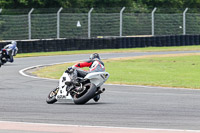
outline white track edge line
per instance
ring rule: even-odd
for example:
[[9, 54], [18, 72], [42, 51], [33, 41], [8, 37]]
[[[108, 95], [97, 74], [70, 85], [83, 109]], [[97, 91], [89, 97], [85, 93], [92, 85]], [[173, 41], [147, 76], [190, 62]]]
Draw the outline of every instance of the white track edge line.
[[[49, 66], [60, 64], [69, 63], [78, 62], [76, 61], [71, 61], [69, 62], [62, 62], [58, 63], [46, 64], [38, 65], [25, 68], [20, 70], [19, 73], [24, 76], [27, 77], [39, 79], [43, 79], [50, 80], [58, 81], [58, 79], [43, 78], [42, 77], [32, 76], [25, 73], [24, 72], [24, 71], [28, 71], [27, 70], [40, 67]], [[81, 61], [83, 60], [79, 60], [77, 61]]]

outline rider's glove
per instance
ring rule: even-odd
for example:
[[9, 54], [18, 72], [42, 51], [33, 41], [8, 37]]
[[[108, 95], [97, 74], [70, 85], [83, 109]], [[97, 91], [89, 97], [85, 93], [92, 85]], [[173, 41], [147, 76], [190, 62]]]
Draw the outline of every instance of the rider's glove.
[[68, 67], [68, 69], [64, 72], [69, 73], [73, 72], [73, 68], [72, 67]]
[[72, 69], [72, 67], [68, 67], [68, 70], [71, 71]]

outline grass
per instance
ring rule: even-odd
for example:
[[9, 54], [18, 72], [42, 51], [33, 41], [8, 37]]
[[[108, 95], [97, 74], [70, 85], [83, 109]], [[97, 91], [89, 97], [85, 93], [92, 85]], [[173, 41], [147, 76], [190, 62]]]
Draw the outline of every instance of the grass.
[[[200, 56], [184, 56], [180, 57], [165, 57], [157, 58], [153, 57], [144, 59], [126, 60], [120, 61], [112, 61], [109, 63], [107, 63], [107, 70], [112, 76], [109, 81], [111, 83], [118, 83], [127, 84], [142, 85], [159, 86], [170, 87], [174, 87], [195, 88], [200, 88], [200, 82], [199, 84], [200, 74], [200, 62], [199, 60]], [[118, 71], [118, 73], [115, 72]], [[116, 67], [111, 67], [114, 66]]]
[[[200, 89], [200, 54], [181, 54], [183, 55], [177, 54], [179, 55], [165, 55], [161, 57], [159, 56], [149, 56], [129, 58], [110, 60], [105, 60], [106, 71], [110, 73], [110, 77], [107, 83], [125, 84], [138, 85], [146, 85], [155, 86], [172, 87], [193, 88]], [[44, 68], [34, 72], [37, 76], [59, 79], [62, 74], [67, 67], [73, 65], [72, 63], [70, 64], [62, 64], [48, 67], [44, 67]]]
[[27, 57], [44, 56], [62, 55], [79, 54], [83, 54], [100, 53], [111, 53], [128, 52], [143, 52], [160, 51], [185, 51], [196, 50], [200, 50], [200, 46], [195, 45], [193, 46], [186, 46], [170, 47], [154, 47], [138, 48], [130, 48], [126, 49], [128, 48], [122, 49], [109, 49], [93, 50], [84, 50], [70, 51], [66, 51], [50, 52], [45, 52], [29, 53], [25, 53], [17, 54], [16, 58]]

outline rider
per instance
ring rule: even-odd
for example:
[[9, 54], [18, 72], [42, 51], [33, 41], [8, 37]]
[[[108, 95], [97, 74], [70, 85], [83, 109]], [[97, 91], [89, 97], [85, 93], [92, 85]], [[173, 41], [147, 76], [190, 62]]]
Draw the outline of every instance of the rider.
[[[72, 66], [72, 70], [73, 69], [77, 71], [77, 76], [80, 77], [85, 77], [88, 73], [95, 72], [104, 72], [105, 70], [104, 63], [102, 62], [98, 53], [93, 53], [95, 54], [91, 54], [89, 60], [85, 62], [79, 63], [76, 64]], [[78, 68], [82, 68], [85, 67], [90, 67], [88, 68], [91, 70], [87, 71], [80, 69], [76, 69]]]
[[[84, 78], [88, 73], [97, 72], [104, 72], [105, 70], [104, 63], [102, 62], [98, 53], [93, 53], [95, 54], [91, 54], [89, 60], [85, 62], [79, 63], [76, 64], [69, 68], [68, 69], [70, 72], [70, 69], [78, 71], [77, 72], [77, 77], [82, 77]], [[95, 101], [96, 102], [100, 99], [100, 95], [98, 95], [92, 99]], [[89, 67], [90, 70], [88, 71], [86, 71], [78, 68], [82, 68], [84, 67]]]
[[12, 41], [10, 44], [6, 45], [3, 49], [6, 49], [7, 53], [9, 56], [10, 57], [6, 60], [12, 63], [14, 60], [13, 56], [16, 56], [18, 50], [17, 46], [17, 42], [16, 41]]

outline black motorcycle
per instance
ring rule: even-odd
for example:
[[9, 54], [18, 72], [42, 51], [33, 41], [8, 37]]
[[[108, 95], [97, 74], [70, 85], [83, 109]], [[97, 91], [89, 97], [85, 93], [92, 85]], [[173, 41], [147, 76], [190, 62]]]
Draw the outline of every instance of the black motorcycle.
[[2, 49], [0, 52], [0, 67], [6, 63], [9, 57], [8, 53], [7, 55], [7, 50], [6, 49]]

